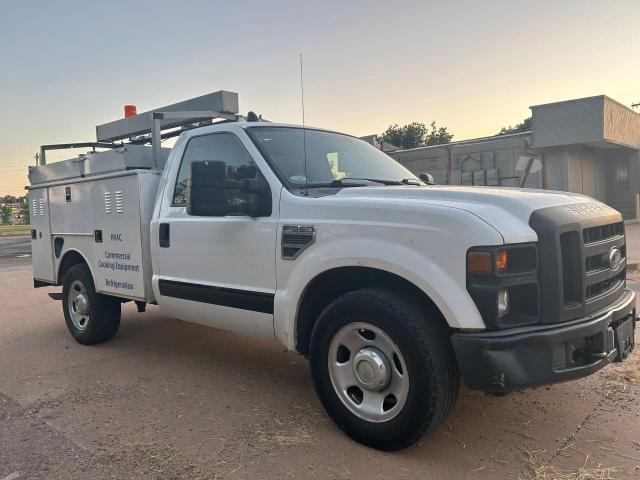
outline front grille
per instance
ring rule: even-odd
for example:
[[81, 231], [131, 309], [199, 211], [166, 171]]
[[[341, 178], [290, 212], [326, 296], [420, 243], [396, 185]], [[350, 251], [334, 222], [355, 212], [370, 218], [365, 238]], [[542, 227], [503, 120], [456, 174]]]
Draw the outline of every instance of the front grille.
[[587, 300], [591, 299], [602, 294], [606, 294], [608, 291], [613, 290], [620, 286], [625, 280], [625, 270], [617, 274], [612, 277], [597, 282], [587, 286], [586, 291], [586, 296]]
[[594, 243], [616, 237], [622, 236], [624, 233], [624, 227], [623, 222], [616, 222], [616, 223], [591, 227], [583, 229], [583, 235], [584, 243], [587, 244]]
[[[602, 254], [598, 254], [586, 257], [585, 266], [587, 272], [590, 272], [607, 268], [609, 267], [609, 251]], [[626, 248], [623, 244], [620, 248], [623, 257], [626, 258]]]
[[[626, 253], [624, 226], [619, 213], [605, 205], [596, 202], [584, 204], [544, 208], [533, 212], [530, 219], [530, 225], [538, 234], [540, 302], [541, 308], [540, 323], [557, 323], [581, 318], [605, 308], [619, 298], [623, 293], [625, 285]], [[615, 249], [620, 250], [621, 262], [614, 261], [618, 253]]]
[[[591, 305], [596, 304], [599, 308], [604, 300], [620, 291], [625, 282], [626, 274], [626, 250], [623, 221], [583, 228], [585, 281], [585, 298], [588, 312], [595, 310]], [[623, 260], [613, 268], [610, 264], [610, 256], [613, 249], [619, 249]]]

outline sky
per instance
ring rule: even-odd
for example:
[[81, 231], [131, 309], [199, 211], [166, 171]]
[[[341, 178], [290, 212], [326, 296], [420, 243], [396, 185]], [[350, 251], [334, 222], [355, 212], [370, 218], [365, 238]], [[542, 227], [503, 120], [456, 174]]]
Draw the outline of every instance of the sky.
[[[627, 105], [640, 101], [640, 0], [488, 1], [270, 1], [178, 1], [0, 0], [0, 194], [21, 194], [27, 182], [26, 172], [41, 144], [95, 140], [95, 126], [122, 117], [123, 104], [135, 104], [143, 111], [221, 89], [238, 92], [241, 112], [253, 110], [276, 122], [301, 123], [301, 104], [299, 54], [303, 55], [306, 124], [361, 135], [380, 133], [390, 125], [416, 121], [446, 126], [457, 140], [490, 135], [529, 116], [531, 105], [601, 94], [606, 94]], [[47, 160], [71, 158], [70, 152], [54, 152]]]

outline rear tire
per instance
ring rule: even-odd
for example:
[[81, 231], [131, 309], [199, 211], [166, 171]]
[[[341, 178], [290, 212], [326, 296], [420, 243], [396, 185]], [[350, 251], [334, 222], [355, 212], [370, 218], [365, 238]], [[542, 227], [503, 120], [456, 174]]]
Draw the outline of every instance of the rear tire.
[[120, 324], [121, 312], [121, 305], [120, 300], [114, 297], [97, 293], [89, 268], [84, 264], [79, 264], [70, 268], [64, 276], [62, 297], [62, 303], [65, 320], [68, 328], [75, 340], [84, 345], [90, 345], [100, 343], [110, 339], [117, 333]]
[[312, 333], [310, 349], [310, 367], [317, 392], [326, 410], [340, 428], [356, 441], [381, 450], [398, 450], [412, 445], [425, 434], [434, 430], [445, 421], [453, 409], [460, 385], [460, 377], [448, 332], [441, 319], [417, 302], [391, 291], [369, 288], [344, 294], [329, 304], [320, 315]]

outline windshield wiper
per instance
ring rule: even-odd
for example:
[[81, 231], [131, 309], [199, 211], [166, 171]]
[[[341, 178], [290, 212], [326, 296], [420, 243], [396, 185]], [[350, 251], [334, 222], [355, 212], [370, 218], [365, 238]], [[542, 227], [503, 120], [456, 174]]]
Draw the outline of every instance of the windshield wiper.
[[[355, 182], [356, 185], [358, 181], [374, 182], [373, 183], [385, 184], [384, 181], [373, 179], [366, 178], [348, 177], [344, 177], [339, 179], [335, 179], [330, 183], [337, 186], [343, 186], [354, 185], [350, 182]], [[367, 185], [361, 182], [361, 185], [365, 186]]]
[[368, 186], [368, 183], [363, 183], [368, 182], [378, 183], [382, 185], [400, 185], [398, 181], [382, 180], [363, 178], [350, 177], [346, 177], [341, 179], [335, 179], [330, 182], [316, 183], [311, 183], [304, 185], [298, 185], [301, 187], [313, 188], [330, 187], [361, 187]]
[[413, 185], [420, 186], [424, 185], [424, 182], [416, 178], [405, 178], [401, 180], [392, 180], [386, 179], [368, 178], [347, 177], [335, 180], [331, 183], [337, 183], [341, 184], [345, 180], [352, 180], [357, 181], [359, 180], [377, 183], [385, 185]]
[[[307, 188], [330, 187], [363, 187], [368, 185], [365, 183], [356, 183], [359, 182], [367, 182], [376, 183], [387, 186], [396, 185], [413, 185], [420, 186], [425, 184], [421, 181], [413, 178], [408, 178], [400, 180], [366, 178], [354, 177], [346, 177], [339, 179], [335, 179], [330, 182], [324, 183], [310, 183], [306, 185]], [[300, 187], [305, 187], [305, 185], [300, 185]]]
[[334, 180], [330, 182], [317, 183], [299, 184], [296, 185], [296, 188], [326, 188], [347, 187], [363, 187], [368, 185], [364, 183], [350, 183], [348, 182], [344, 183], [340, 180]]
[[[403, 182], [395, 180], [379, 179], [369, 178], [347, 177], [343, 177], [345, 178], [337, 179], [333, 180], [331, 183], [335, 185], [342, 186], [344, 185], [344, 181], [364, 181], [382, 184], [383, 185], [401, 185]], [[351, 185], [350, 183], [346, 185]]]

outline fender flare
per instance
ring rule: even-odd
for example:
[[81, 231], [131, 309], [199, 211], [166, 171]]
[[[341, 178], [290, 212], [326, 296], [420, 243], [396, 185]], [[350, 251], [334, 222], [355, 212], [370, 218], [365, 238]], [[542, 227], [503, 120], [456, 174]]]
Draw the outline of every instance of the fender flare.
[[95, 278], [92, 267], [85, 254], [76, 248], [72, 247], [63, 251], [63, 252], [60, 256], [60, 260], [56, 269], [56, 282], [59, 286], [62, 280], [61, 275], [61, 269], [67, 256], [73, 253], [80, 255], [89, 269], [93, 280], [95, 284]]

